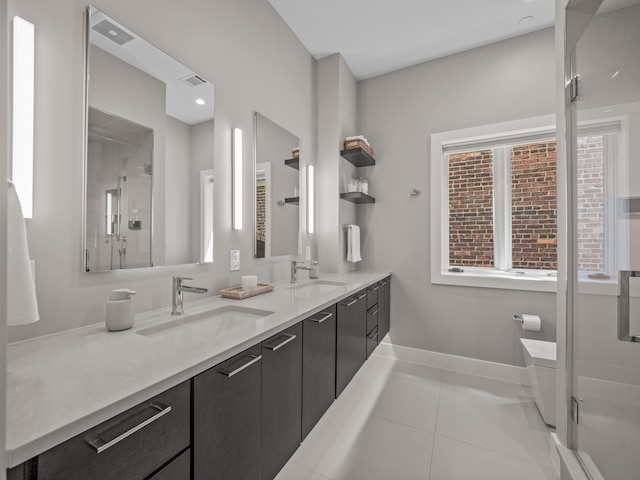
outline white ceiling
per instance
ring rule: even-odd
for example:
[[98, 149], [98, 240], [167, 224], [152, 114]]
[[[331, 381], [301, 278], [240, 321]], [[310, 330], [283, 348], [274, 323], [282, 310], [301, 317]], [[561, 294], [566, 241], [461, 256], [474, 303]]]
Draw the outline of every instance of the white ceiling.
[[[554, 22], [555, 0], [306, 0], [268, 0], [313, 56], [317, 59], [340, 52], [357, 79], [361, 80], [430, 60], [552, 26]], [[533, 17], [530, 21], [519, 22], [526, 17]]]

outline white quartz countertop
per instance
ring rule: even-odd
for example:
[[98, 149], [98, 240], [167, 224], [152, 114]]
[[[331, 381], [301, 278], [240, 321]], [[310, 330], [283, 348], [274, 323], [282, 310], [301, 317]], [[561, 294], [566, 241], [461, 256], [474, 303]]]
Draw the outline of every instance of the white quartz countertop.
[[[120, 332], [108, 332], [102, 323], [12, 344], [7, 348], [7, 430], [6, 437], [8, 466], [13, 467], [158, 394], [192, 377], [321, 310], [388, 276], [390, 272], [352, 272], [344, 274], [322, 274], [320, 281], [345, 283], [341, 285], [323, 285], [323, 289], [291, 289], [289, 283], [277, 285], [273, 292], [237, 301], [216, 296], [185, 303], [186, 317], [230, 305], [263, 310], [274, 313], [256, 320], [209, 326], [199, 321], [197, 327], [181, 318], [171, 317], [169, 307], [135, 316], [134, 328]], [[163, 330], [162, 325], [182, 320], [183, 326]]]

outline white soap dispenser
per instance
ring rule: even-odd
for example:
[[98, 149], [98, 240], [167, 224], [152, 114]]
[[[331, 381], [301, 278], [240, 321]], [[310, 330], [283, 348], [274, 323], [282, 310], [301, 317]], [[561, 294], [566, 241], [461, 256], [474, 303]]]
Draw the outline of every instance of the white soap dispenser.
[[106, 328], [110, 331], [119, 331], [128, 329], [132, 327], [134, 321], [132, 296], [137, 293], [132, 290], [123, 288], [112, 290], [110, 298], [107, 302], [106, 307]]

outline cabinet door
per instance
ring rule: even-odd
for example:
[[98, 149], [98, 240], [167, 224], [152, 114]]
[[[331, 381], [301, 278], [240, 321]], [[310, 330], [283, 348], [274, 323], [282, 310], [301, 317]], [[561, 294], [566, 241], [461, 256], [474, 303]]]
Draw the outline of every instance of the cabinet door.
[[378, 322], [379, 327], [378, 338], [379, 343], [387, 335], [390, 329], [390, 300], [391, 278], [389, 277], [380, 282], [383, 284], [379, 290], [378, 307], [379, 311]]
[[37, 478], [49, 480], [84, 480], [88, 479], [103, 480], [141, 480], [146, 478], [188, 447], [190, 442], [190, 385], [187, 381], [57, 446], [40, 455], [37, 462]]
[[191, 459], [190, 450], [187, 450], [182, 454], [167, 465], [149, 479], [150, 480], [191, 480]]
[[262, 342], [262, 354], [263, 358], [262, 377], [262, 480], [272, 480], [299, 446], [301, 441], [302, 376], [302, 323], [298, 324]]
[[303, 342], [302, 419], [302, 438], [304, 439], [333, 402], [335, 398], [335, 371], [336, 349], [336, 306], [334, 305], [303, 321]]
[[223, 480], [260, 480], [261, 428], [260, 412], [261, 394], [261, 372], [262, 366], [260, 345], [255, 346], [204, 372], [193, 379], [193, 458], [194, 480], [203, 480], [216, 479]]
[[367, 292], [364, 290], [353, 296], [339, 303], [337, 309], [336, 367], [336, 398], [339, 396], [366, 359], [366, 302]]

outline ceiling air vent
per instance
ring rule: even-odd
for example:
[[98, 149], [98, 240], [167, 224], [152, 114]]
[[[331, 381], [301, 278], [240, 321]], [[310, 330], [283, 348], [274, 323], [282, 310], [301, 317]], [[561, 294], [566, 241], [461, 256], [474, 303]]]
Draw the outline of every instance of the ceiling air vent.
[[120, 46], [122, 46], [135, 38], [129, 34], [119, 27], [105, 19], [94, 25], [92, 29], [99, 33], [108, 39], [114, 42]]
[[186, 77], [182, 79], [184, 82], [193, 87], [195, 87], [203, 84], [207, 81], [195, 73]]

